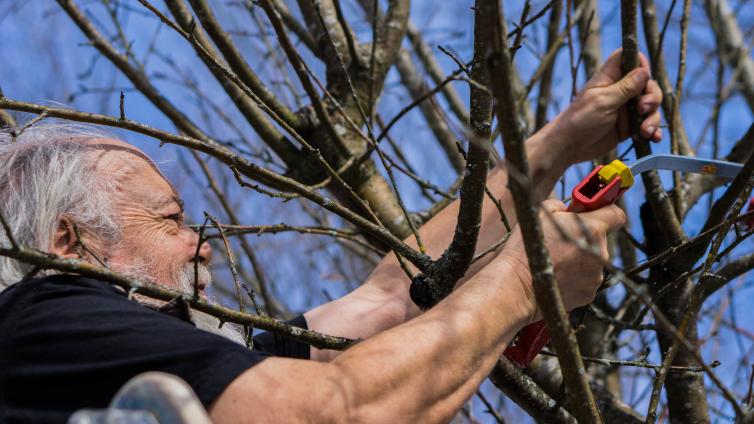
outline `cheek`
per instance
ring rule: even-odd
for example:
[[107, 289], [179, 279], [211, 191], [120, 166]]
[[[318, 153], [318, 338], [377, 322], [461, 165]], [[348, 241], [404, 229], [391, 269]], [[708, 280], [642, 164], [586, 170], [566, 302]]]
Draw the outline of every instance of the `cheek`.
[[189, 249], [189, 244], [186, 238], [175, 224], [168, 221], [161, 222], [151, 222], [135, 223], [125, 226], [123, 235], [126, 242], [142, 254], [148, 255], [160, 262], [170, 262], [170, 258], [176, 260], [185, 256], [193, 254], [186, 253]]

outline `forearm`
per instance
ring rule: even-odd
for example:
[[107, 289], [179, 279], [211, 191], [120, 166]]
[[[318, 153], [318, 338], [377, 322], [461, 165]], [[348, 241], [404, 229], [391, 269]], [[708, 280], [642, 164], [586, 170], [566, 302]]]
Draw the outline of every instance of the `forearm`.
[[[353, 338], [366, 338], [420, 315], [420, 311], [413, 303], [407, 294], [410, 281], [400, 266], [394, 254], [389, 254], [378, 265], [364, 284], [353, 292], [342, 298], [321, 306], [305, 314], [311, 329], [324, 333]], [[530, 138], [526, 143], [535, 195], [540, 199], [545, 199], [552, 190], [555, 184], [565, 170], [567, 164], [556, 162], [562, 156], [551, 147], [560, 143], [553, 143], [553, 132], [547, 126]], [[460, 203], [457, 199], [422, 226], [419, 230], [428, 254], [433, 257], [439, 257], [452, 240]], [[484, 251], [500, 241], [507, 233], [497, 208], [490, 198], [485, 196], [477, 252]], [[514, 206], [507, 184], [509, 178], [507, 169], [500, 167], [490, 174], [487, 185], [494, 197], [498, 199], [511, 227], [517, 223]], [[493, 252], [473, 264], [459, 283], [462, 284], [474, 275], [496, 256]], [[323, 361], [334, 359], [340, 352], [322, 351], [312, 348], [312, 359]], [[416, 248], [416, 240], [410, 236], [406, 242]]]
[[[530, 168], [531, 179], [535, 196], [541, 200], [547, 198], [558, 180], [566, 170], [568, 163], [559, 159], [563, 156], [552, 147], [559, 145], [553, 138], [557, 136], [548, 125], [527, 140], [526, 145]], [[418, 310], [408, 296], [408, 288], [410, 281], [402, 271], [394, 255], [387, 255], [375, 269], [366, 284], [375, 284], [390, 292], [394, 297], [403, 299], [405, 315], [395, 322], [402, 322], [418, 314]], [[429, 256], [436, 258], [451, 244], [458, 214], [460, 202], [456, 200], [422, 226], [419, 231]], [[485, 197], [483, 205], [480, 234], [477, 244], [477, 253], [482, 252], [499, 242], [507, 233], [497, 207], [489, 197]], [[515, 226], [517, 222], [513, 201], [508, 187], [509, 171], [503, 166], [492, 171], [488, 179], [487, 186], [494, 197], [499, 201], [511, 227]], [[463, 283], [485, 266], [495, 255], [491, 253], [473, 264], [459, 283]], [[405, 242], [416, 248], [416, 240], [410, 236]]]
[[430, 311], [415, 319], [361, 342], [327, 363], [279, 358], [270, 358], [246, 371], [229, 385], [211, 408], [212, 419], [218, 423], [277, 422], [448, 422], [452, 416], [471, 396], [491, 370], [500, 354], [516, 332], [529, 322], [535, 308], [524, 288], [531, 281], [528, 273], [515, 262], [500, 258]]
[[[532, 311], [531, 300], [526, 298], [512, 266], [501, 261], [478, 274], [475, 278], [425, 314], [370, 339], [350, 349], [333, 361], [344, 376], [344, 392], [350, 395], [349, 407], [356, 413], [354, 421], [383, 421], [392, 417], [400, 417], [406, 421], [447, 422], [454, 412], [458, 410], [488, 374], [506, 345], [521, 327], [527, 323]], [[501, 281], [500, 275], [509, 276], [505, 281]]]

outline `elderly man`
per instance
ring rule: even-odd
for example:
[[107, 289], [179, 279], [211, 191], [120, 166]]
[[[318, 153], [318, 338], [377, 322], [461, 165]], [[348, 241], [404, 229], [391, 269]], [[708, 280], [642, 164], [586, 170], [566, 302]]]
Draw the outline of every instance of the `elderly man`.
[[[330, 334], [366, 339], [343, 353], [312, 349], [302, 344], [260, 335], [254, 350], [193, 326], [185, 318], [133, 300], [106, 282], [70, 275], [23, 278], [33, 267], [4, 258], [0, 262], [0, 287], [8, 286], [0, 296], [0, 422], [61, 422], [78, 408], [104, 407], [119, 387], [132, 376], [154, 369], [180, 376], [193, 388], [215, 422], [447, 422], [483, 381], [508, 343], [523, 326], [539, 318], [520, 232], [517, 228], [500, 252], [476, 263], [452, 295], [422, 315], [407, 296], [409, 282], [392, 256], [385, 257], [362, 286], [345, 297], [318, 307], [293, 321], [297, 325]], [[199, 236], [184, 224], [182, 202], [176, 190], [142, 152], [126, 143], [82, 131], [48, 127], [30, 128], [14, 142], [6, 138], [0, 145], [0, 209], [18, 243], [45, 250], [64, 258], [79, 258], [178, 290], [190, 291], [196, 262], [202, 291], [209, 283], [210, 246], [197, 246]], [[620, 72], [620, 55], [617, 51], [564, 112], [526, 142], [536, 197], [545, 199], [568, 166], [605, 154], [627, 135], [623, 106], [634, 96], [646, 118], [641, 128], [642, 136], [659, 141], [659, 87], [650, 79], [646, 64], [623, 77]], [[560, 236], [552, 221], [579, 239], [586, 226], [606, 257], [606, 234], [623, 226], [625, 214], [615, 206], [580, 214], [567, 213], [562, 202], [544, 201], [552, 219], [545, 219], [544, 232], [567, 309], [590, 303], [602, 279], [602, 267], [598, 258], [589, 258]], [[458, 210], [456, 202], [420, 229], [430, 254], [436, 256], [449, 244]], [[485, 204], [479, 249], [492, 245], [504, 231], [494, 206]], [[490, 187], [509, 214], [514, 216], [505, 169], [496, 169], [490, 179]]]

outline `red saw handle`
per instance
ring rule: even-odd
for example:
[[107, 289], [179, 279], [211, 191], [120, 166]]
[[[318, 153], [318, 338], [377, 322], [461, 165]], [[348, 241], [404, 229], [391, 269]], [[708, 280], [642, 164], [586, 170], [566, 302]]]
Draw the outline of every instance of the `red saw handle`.
[[[594, 210], [616, 202], [629, 187], [633, 183], [631, 173], [623, 174], [624, 178], [632, 180], [627, 184], [618, 174], [613, 174], [613, 178], [608, 181], [605, 176], [605, 172], [601, 173], [603, 166], [599, 166], [595, 169], [573, 189], [571, 202], [566, 211], [571, 212], [581, 212]], [[549, 333], [544, 321], [538, 321], [523, 328], [511, 344], [505, 351], [505, 355], [521, 368], [526, 368], [550, 340]], [[629, 169], [620, 163], [624, 168]]]

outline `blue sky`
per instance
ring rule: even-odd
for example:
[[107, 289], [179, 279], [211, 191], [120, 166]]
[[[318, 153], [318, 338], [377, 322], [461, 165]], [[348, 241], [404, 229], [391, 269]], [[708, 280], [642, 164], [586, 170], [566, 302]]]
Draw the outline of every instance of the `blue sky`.
[[[86, 43], [84, 37], [52, 0], [0, 0], [0, 86], [8, 97], [31, 102], [68, 105], [81, 110], [118, 115], [118, 90], [126, 91], [126, 113], [128, 117], [171, 132], [174, 126], [138, 93], [132, 90], [132, 85]], [[185, 41], [164, 28], [157, 30], [158, 22], [146, 14], [135, 0], [124, 2], [131, 11], [124, 15], [125, 31], [137, 58], [147, 58], [147, 69], [162, 92], [217, 138], [234, 138], [236, 134], [216, 119], [204, 120], [193, 94], [175, 81], [186, 76], [238, 123], [243, 135], [254, 140], [255, 136], [228, 102], [223, 91], [191, 51]], [[289, 234], [251, 238], [278, 293], [295, 310], [302, 310], [344, 293], [359, 282], [353, 276], [364, 276], [365, 270], [342, 258], [342, 251], [328, 239]], [[714, 40], [700, 2], [692, 2], [684, 102], [681, 111], [691, 142], [702, 141], [697, 155], [711, 157], [710, 132], [703, 133], [711, 114], [715, 90]], [[413, 0], [412, 21], [422, 30], [448, 74], [456, 65], [436, 48], [439, 43], [467, 61], [471, 56], [473, 17], [472, 0], [438, 1]], [[391, 133], [416, 168], [436, 185], [448, 186], [455, 178], [420, 114], [414, 110]], [[180, 150], [172, 145], [159, 148], [156, 142], [139, 135], [114, 131], [117, 135], [138, 145], [156, 160], [186, 198], [188, 214], [199, 221], [203, 210], [224, 216], [208, 199], [204, 183], [181, 166]], [[219, 172], [240, 214], [247, 224], [311, 223], [297, 202], [283, 203], [237, 189], [227, 173]], [[243, 31], [256, 31], [251, 16], [229, 2], [217, 0], [213, 4], [254, 69], [267, 80], [279, 79], [270, 57], [257, 37], [244, 36]], [[752, 112], [738, 94], [733, 96], [722, 108], [720, 124], [720, 155], [725, 154], [752, 123]], [[739, 349], [751, 350], [751, 340], [742, 340], [723, 330], [714, 341], [705, 345], [705, 358], [721, 360], [720, 374], [730, 382], [743, 375], [738, 363], [724, 358], [740, 357]], [[603, 58], [620, 45], [619, 1], [600, 1]], [[534, 51], [541, 52], [545, 39], [544, 21], [526, 31], [527, 46], [518, 51], [515, 64], [526, 81], [539, 61]], [[569, 103], [571, 82], [568, 50], [564, 48], [558, 56], [553, 88], [555, 99], [550, 109], [550, 117]], [[387, 120], [409, 102], [407, 93], [400, 85], [396, 71], [390, 73], [379, 107]], [[751, 273], [730, 285], [740, 287], [725, 312], [737, 311], [738, 324], [747, 327], [752, 293]], [[678, 18], [682, 1], [678, 4], [663, 46], [671, 80], [676, 80], [679, 41]], [[730, 2], [750, 43], [754, 23], [754, 8], [750, 2]], [[366, 41], [372, 34], [355, 1], [343, 1], [358, 37]], [[408, 207], [415, 212], [429, 206], [407, 178], [397, 178]], [[704, 222], [708, 200], [702, 199], [683, 225], [692, 235]], [[638, 210], [644, 194], [640, 183], [626, 194], [628, 216], [637, 222]], [[79, 1], [109, 31], [112, 27], [99, 1]], [[587, 164], [572, 168], [565, 177], [568, 190], [592, 167]], [[162, 54], [173, 60], [180, 72], [171, 69], [158, 55], [146, 53], [154, 39]], [[507, 19], [518, 19], [523, 2], [505, 1]], [[727, 303], [727, 296], [716, 296], [705, 305], [713, 309]], [[658, 16], [664, 17], [671, 1], [658, 0]], [[754, 243], [750, 240], [738, 247], [737, 254], [753, 251]], [[465, 83], [454, 83], [464, 99], [469, 95]], [[542, 0], [532, 2], [535, 12], [547, 2]], [[668, 142], [655, 147], [658, 152], [668, 152]], [[619, 287], [610, 296], [618, 300], [623, 294]], [[321, 66], [310, 60], [311, 67], [321, 75]], [[340, 225], [342, 221], [330, 215], [332, 225]], [[654, 351], [649, 360], [658, 361], [659, 353]], [[725, 73], [726, 85], [731, 79], [730, 70]], [[578, 84], [583, 85], [583, 75], [580, 71]], [[644, 402], [639, 402], [639, 411], [644, 411]], [[485, 421], [485, 415], [477, 413], [477, 418]], [[669, 175], [663, 175], [666, 184], [670, 183]], [[639, 227], [633, 232], [641, 239]], [[115, 92], [99, 90], [115, 87]], [[627, 349], [626, 358], [635, 355]]]

